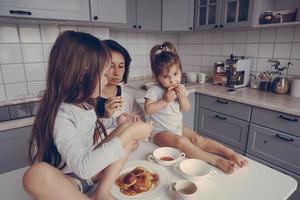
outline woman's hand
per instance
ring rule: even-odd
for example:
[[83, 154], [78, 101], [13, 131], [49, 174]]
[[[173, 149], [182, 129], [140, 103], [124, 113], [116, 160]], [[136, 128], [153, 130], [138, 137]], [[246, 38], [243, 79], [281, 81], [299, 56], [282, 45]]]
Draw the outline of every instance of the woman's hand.
[[178, 84], [178, 85], [175, 89], [176, 93], [178, 96], [178, 98], [182, 98], [186, 97], [187, 90], [186, 89], [184, 85], [182, 84]]
[[114, 96], [110, 98], [105, 102], [105, 112], [104, 117], [105, 117], [109, 118], [113, 116], [113, 115], [116, 111], [121, 109], [122, 106], [124, 101], [122, 97], [120, 96]]

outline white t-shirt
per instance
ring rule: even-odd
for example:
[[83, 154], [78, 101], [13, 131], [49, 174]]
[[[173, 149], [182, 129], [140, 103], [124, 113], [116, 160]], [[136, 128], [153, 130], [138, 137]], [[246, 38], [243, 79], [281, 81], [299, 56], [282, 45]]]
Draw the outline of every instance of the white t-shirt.
[[[155, 134], [161, 132], [167, 131], [182, 135], [182, 130], [183, 124], [182, 120], [183, 116], [180, 110], [180, 106], [178, 101], [176, 98], [175, 100], [171, 102], [163, 109], [155, 113], [150, 115], [150, 118], [153, 122], [154, 128], [152, 134]], [[156, 101], [162, 98], [165, 93], [165, 91], [159, 84], [155, 84], [148, 90], [146, 95], [145, 98], [154, 101]], [[150, 137], [153, 138], [153, 135]]]
[[66, 162], [66, 167], [62, 169], [63, 173], [74, 173], [82, 179], [88, 179], [92, 177], [114, 162], [122, 158], [125, 154], [121, 142], [117, 137], [108, 142], [104, 143], [98, 148], [93, 150], [93, 136], [95, 127], [96, 117], [94, 109], [85, 110], [73, 104], [62, 103], [59, 109], [55, 120], [53, 136], [56, 147], [62, 158], [62, 163]]

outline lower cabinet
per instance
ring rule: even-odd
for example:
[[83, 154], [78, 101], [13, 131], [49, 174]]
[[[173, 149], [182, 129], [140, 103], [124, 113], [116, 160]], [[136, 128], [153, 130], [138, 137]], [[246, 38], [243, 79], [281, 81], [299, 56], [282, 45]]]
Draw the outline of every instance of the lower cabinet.
[[247, 122], [222, 114], [212, 111], [200, 108], [198, 115], [198, 132], [205, 135], [217, 140], [224, 144], [226, 144], [236, 148], [245, 153], [247, 139], [249, 122]]
[[300, 198], [300, 176], [296, 174], [284, 169], [270, 163], [264, 160], [260, 159], [255, 156], [251, 155], [247, 153], [246, 152], [246, 157], [251, 158], [251, 159], [256, 161], [267, 166], [271, 167], [271, 168], [281, 172], [285, 174], [294, 178], [298, 183], [297, 190], [287, 199], [290, 200], [299, 200]]
[[256, 125], [251, 124], [250, 127], [248, 143], [247, 148], [247, 153], [274, 164], [280, 167], [293, 172], [300, 175], [300, 138], [271, 129]]
[[184, 112], [183, 115], [183, 122], [184, 126], [186, 126], [194, 130], [196, 130], [194, 126], [195, 112], [195, 93], [190, 93], [192, 94], [189, 94], [188, 98], [191, 104], [191, 108], [188, 112]]
[[3, 131], [0, 132], [0, 174], [27, 166], [28, 166], [28, 157], [29, 143], [29, 139], [31, 134], [32, 126], [28, 126], [26, 127], [25, 127], [14, 129]]

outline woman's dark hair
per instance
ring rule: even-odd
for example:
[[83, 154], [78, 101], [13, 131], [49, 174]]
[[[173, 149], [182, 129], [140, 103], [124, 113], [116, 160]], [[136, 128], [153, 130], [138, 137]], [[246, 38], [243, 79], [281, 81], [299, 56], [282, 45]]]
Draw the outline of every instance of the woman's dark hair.
[[153, 73], [156, 78], [160, 75], [162, 71], [166, 69], [169, 70], [173, 65], [177, 65], [182, 72], [182, 68], [180, 59], [177, 53], [176, 47], [170, 42], [166, 41], [168, 42], [161, 43], [163, 44], [156, 45], [151, 49], [150, 53], [150, 57], [151, 69]]
[[89, 34], [85, 33], [70, 31], [65, 31], [60, 34], [56, 40], [50, 53], [49, 60], [46, 82], [46, 90], [39, 104], [39, 107], [33, 126], [32, 134], [30, 140], [29, 160], [32, 164], [36, 161], [44, 161], [56, 167], [60, 167], [61, 157], [54, 143], [53, 133], [55, 120], [60, 106], [63, 102], [75, 104], [76, 103], [81, 103], [89, 99], [98, 84], [100, 90], [100, 78], [106, 65], [110, 60], [110, 52], [106, 46], [97, 38]]
[[119, 53], [124, 57], [125, 63], [125, 71], [122, 80], [125, 83], [127, 83], [129, 71], [130, 64], [132, 59], [131, 58], [129, 54], [129, 53], [126, 48], [125, 48], [121, 45], [115, 41], [113, 40], [103, 40], [103, 41], [108, 47], [111, 51], [114, 51]]

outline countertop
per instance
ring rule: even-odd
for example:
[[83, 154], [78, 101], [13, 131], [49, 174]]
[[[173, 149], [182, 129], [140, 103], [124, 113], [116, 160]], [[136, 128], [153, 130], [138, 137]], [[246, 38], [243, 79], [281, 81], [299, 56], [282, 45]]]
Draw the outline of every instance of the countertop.
[[[277, 200], [285, 200], [297, 189], [297, 181], [291, 177], [259, 163], [251, 159], [248, 158], [248, 166], [243, 168], [237, 168], [233, 174], [229, 175], [225, 174], [215, 167], [211, 166], [212, 169], [217, 171], [217, 176], [204, 179], [196, 183], [199, 189], [198, 196], [205, 200], [219, 199], [236, 200], [244, 199], [245, 200], [264, 200], [268, 199]], [[3, 199], [10, 200], [28, 200], [32, 199], [25, 192], [22, 186], [22, 177], [27, 168], [27, 167], [0, 175], [0, 192], [2, 195]], [[173, 182], [184, 178], [180, 174], [175, 172], [172, 167], [165, 167], [168, 173], [164, 176], [169, 176], [171, 180], [162, 182], [160, 187], [156, 190], [162, 195], [157, 200], [168, 200], [175, 199], [174, 194], [168, 189], [170, 184]], [[141, 160], [147, 160], [147, 156], [158, 146], [148, 142], [140, 142], [138, 149], [131, 154], [128, 161], [134, 162], [138, 166]], [[161, 168], [157, 167], [152, 169], [154, 171]], [[142, 199], [151, 199], [146, 197]], [[164, 189], [158, 189], [160, 188], [166, 188]]]
[[[280, 95], [269, 92], [265, 92], [247, 87], [235, 89], [236, 91], [232, 92], [228, 92], [229, 87], [216, 86], [209, 83], [202, 84], [196, 83], [186, 83], [185, 85], [187, 89], [190, 93], [196, 93], [213, 96], [215, 97], [233, 101], [259, 107], [289, 114], [297, 116], [300, 116], [300, 98], [296, 98], [288, 95]], [[135, 97], [138, 103], [143, 103], [146, 90], [142, 89], [145, 83], [153, 81], [154, 80], [148, 78], [141, 80], [133, 80], [126, 84], [129, 90]], [[30, 117], [32, 118], [27, 118], [2, 122], [0, 122], [0, 131], [27, 126], [31, 125], [34, 121], [34, 117]], [[35, 102], [40, 101], [40, 97], [33, 97], [35, 98], [20, 99], [8, 101], [0, 101], [0, 106], [17, 105], [15, 104]]]

